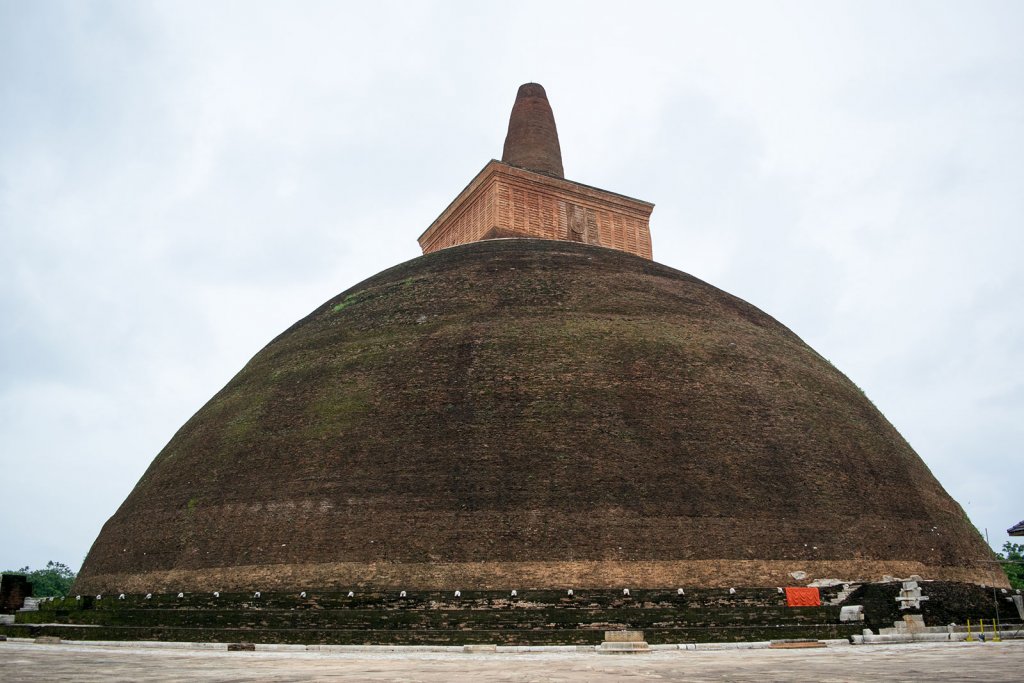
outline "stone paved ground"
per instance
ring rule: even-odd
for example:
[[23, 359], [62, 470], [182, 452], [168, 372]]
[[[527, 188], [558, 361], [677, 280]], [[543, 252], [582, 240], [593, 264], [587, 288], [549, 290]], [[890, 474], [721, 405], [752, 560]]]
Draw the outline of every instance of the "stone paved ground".
[[640, 655], [604, 655], [593, 653], [568, 653], [476, 654], [424, 652], [239, 652], [66, 645], [46, 645], [23, 642], [0, 642], [0, 678], [4, 681], [341, 681], [405, 681], [444, 682], [456, 680], [523, 682], [684, 680], [689, 681], [845, 681], [888, 680], [911, 681], [1024, 681], [1024, 640], [998, 643], [875, 645], [796, 650], [664, 651]]

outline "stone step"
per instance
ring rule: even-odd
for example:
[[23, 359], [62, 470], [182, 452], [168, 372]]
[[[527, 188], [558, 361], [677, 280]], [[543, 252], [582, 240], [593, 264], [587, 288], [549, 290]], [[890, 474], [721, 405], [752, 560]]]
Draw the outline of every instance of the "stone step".
[[[380, 645], [452, 645], [479, 644], [518, 645], [597, 645], [604, 640], [604, 630], [575, 628], [553, 629], [377, 629], [285, 629], [130, 627], [52, 625], [20, 625], [0, 627], [3, 633], [16, 637], [53, 636], [68, 640], [129, 641], [148, 640], [198, 642], [245, 642], [268, 643]], [[674, 643], [761, 641], [785, 639], [824, 639], [847, 638], [860, 632], [858, 628], [833, 623], [799, 627], [724, 627], [661, 629], [644, 630], [645, 642]]]
[[612, 642], [604, 641], [596, 649], [597, 653], [610, 654], [633, 654], [650, 652], [651, 650], [647, 642], [642, 641], [638, 642]]

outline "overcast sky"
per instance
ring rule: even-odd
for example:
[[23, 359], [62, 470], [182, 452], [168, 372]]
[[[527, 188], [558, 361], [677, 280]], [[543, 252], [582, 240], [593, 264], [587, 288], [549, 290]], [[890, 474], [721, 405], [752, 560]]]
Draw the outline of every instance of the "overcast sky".
[[557, 120], [567, 178], [655, 202], [651, 224], [655, 259], [745, 298], [787, 325], [864, 389], [998, 549], [1024, 514], [1021, 445], [1024, 440], [1024, 210], [1024, 2], [613, 3], [585, 2], [67, 2], [0, 0], [0, 563], [0, 569], [59, 560], [77, 569], [96, 535], [170, 436], [268, 341], [322, 302], [379, 270], [419, 255], [416, 238], [488, 160], [500, 156], [510, 108], [521, 82], [545, 85]]

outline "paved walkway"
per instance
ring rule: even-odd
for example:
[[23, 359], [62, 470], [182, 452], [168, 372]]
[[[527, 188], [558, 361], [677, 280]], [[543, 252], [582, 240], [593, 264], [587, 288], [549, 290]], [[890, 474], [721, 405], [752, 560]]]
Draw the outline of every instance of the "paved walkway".
[[863, 681], [868, 680], [933, 681], [1024, 681], [1024, 640], [998, 643], [871, 645], [795, 650], [663, 651], [639, 655], [610, 655], [570, 652], [465, 654], [460, 652], [241, 652], [71, 645], [48, 645], [23, 642], [0, 642], [0, 677], [5, 681], [299, 681], [368, 681], [445, 682], [454, 680], [523, 682], [642, 681], [678, 680], [695, 681]]

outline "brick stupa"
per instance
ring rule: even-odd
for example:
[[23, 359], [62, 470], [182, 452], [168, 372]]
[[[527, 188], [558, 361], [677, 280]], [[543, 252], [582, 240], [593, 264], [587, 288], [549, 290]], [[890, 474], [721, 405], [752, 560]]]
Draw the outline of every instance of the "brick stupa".
[[[648, 203], [565, 180], [553, 116], [541, 86], [521, 87], [512, 113], [502, 161], [491, 161], [419, 239], [425, 255], [394, 266], [336, 295], [273, 340], [175, 434], [98, 536], [78, 576], [75, 591], [86, 595], [234, 591], [335, 591], [397, 596], [399, 591], [492, 591], [504, 600], [512, 589], [551, 592], [553, 623], [566, 590], [602, 592], [614, 607], [623, 587], [666, 591], [674, 601], [677, 587], [759, 591], [776, 601], [776, 586], [805, 586], [812, 581], [877, 582], [889, 575], [1004, 587], [1007, 582], [980, 535], [916, 453], [855, 384], [771, 315], [696, 278], [651, 260]], [[622, 618], [615, 610], [588, 617], [595, 624]]]

